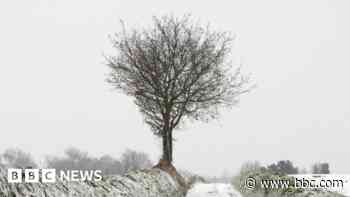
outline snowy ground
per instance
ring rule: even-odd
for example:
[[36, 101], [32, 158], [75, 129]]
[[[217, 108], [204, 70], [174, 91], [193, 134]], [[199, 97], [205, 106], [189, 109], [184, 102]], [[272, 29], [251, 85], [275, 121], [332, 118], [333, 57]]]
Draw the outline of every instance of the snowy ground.
[[240, 193], [233, 188], [231, 184], [217, 183], [207, 184], [203, 183], [199, 183], [195, 185], [194, 186], [189, 192], [188, 191], [187, 197], [242, 197]]

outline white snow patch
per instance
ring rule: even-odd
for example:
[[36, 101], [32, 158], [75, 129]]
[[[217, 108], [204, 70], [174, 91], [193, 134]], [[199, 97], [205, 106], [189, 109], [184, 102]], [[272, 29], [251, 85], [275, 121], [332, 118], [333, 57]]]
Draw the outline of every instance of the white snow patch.
[[194, 185], [193, 188], [188, 191], [187, 197], [242, 197], [240, 193], [233, 188], [231, 184], [217, 183], [208, 184], [204, 183], [198, 183]]

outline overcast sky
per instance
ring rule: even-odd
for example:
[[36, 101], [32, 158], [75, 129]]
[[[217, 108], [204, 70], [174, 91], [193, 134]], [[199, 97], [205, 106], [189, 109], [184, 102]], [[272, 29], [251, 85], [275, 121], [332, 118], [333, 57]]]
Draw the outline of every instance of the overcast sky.
[[177, 15], [189, 13], [205, 22], [210, 22], [214, 29], [232, 31], [236, 36], [234, 47], [234, 63], [244, 65], [244, 72], [250, 73], [258, 88], [241, 98], [241, 103], [230, 111], [225, 110], [220, 121], [204, 124], [187, 125], [186, 129], [177, 131], [174, 156], [176, 167], [207, 175], [220, 175], [225, 168], [234, 174], [245, 161], [256, 160], [266, 164], [285, 159], [292, 160], [302, 167], [310, 168], [312, 163], [320, 161], [330, 162], [332, 172], [350, 173], [349, 143], [350, 137], [350, 110], [349, 71], [350, 31], [349, 20], [350, 0], [295, 0], [291, 1], [277, 0], [256, 0], [204, 1], [182, 0], [173, 1], [155, 0], [149, 1], [119, 0], [1, 0], [0, 8], [0, 152], [9, 147], [18, 147], [32, 153], [39, 159], [48, 154], [62, 154], [64, 148], [75, 146], [98, 156], [106, 153], [118, 157], [125, 148], [129, 148], [148, 152], [155, 161], [160, 155], [160, 143], [150, 132], [130, 98], [120, 95], [105, 82], [107, 71], [102, 54], [113, 52], [107, 36], [120, 29], [119, 19], [124, 19], [128, 25], [139, 27], [150, 23], [152, 16], [170, 13]]

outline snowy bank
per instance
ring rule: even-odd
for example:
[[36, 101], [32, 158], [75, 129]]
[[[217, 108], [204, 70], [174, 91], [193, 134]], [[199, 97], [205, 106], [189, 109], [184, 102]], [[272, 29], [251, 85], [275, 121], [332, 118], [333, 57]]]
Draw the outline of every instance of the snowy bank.
[[130, 172], [123, 176], [114, 175], [114, 176], [103, 177], [102, 181], [97, 181], [93, 182], [89, 181], [81, 182], [66, 182], [58, 181], [55, 183], [8, 183], [7, 178], [7, 172], [0, 170], [0, 197], [18, 197], [25, 197], [29, 196], [42, 197], [74, 197], [72, 196], [81, 197], [184, 197], [186, 192], [172, 176], [165, 172], [159, 169], [152, 169], [148, 170], [142, 170]]

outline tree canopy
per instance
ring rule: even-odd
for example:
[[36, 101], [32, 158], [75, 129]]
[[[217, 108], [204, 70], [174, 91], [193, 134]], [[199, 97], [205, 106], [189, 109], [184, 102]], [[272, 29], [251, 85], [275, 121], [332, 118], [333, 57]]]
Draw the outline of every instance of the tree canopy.
[[153, 17], [153, 26], [149, 28], [127, 30], [123, 23], [123, 31], [112, 35], [112, 44], [117, 51], [117, 55], [107, 57], [108, 65], [111, 69], [110, 76], [107, 81], [124, 93], [133, 97], [146, 122], [155, 134], [163, 138], [163, 159], [172, 161], [172, 131], [176, 129], [186, 120], [201, 120], [206, 121], [218, 117], [219, 107], [230, 107], [237, 103], [239, 96], [249, 90], [245, 87], [249, 79], [242, 75], [239, 68], [233, 71], [231, 62], [227, 60], [230, 53], [233, 36], [228, 32], [221, 32], [211, 31], [209, 26], [203, 26], [194, 22], [190, 16], [186, 16], [178, 18], [173, 16]]

